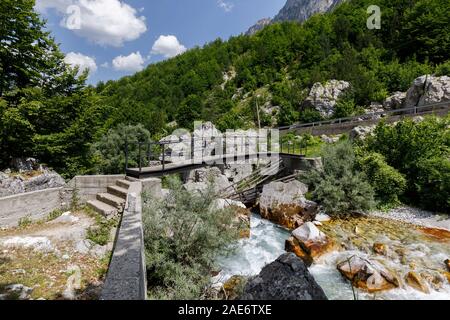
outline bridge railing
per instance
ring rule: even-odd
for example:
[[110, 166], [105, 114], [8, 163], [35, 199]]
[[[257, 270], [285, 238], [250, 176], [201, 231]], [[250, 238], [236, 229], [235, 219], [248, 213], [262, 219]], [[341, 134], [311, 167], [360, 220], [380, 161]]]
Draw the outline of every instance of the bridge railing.
[[309, 123], [303, 123], [280, 127], [278, 129], [281, 131], [287, 131], [305, 128], [312, 128], [327, 125], [341, 124], [345, 123], [354, 122], [362, 122], [361, 119], [368, 118], [367, 120], [372, 120], [379, 116], [383, 117], [395, 115], [402, 115], [415, 114], [417, 115], [448, 109], [450, 105], [450, 101], [446, 101], [440, 103], [430, 104], [419, 106], [405, 107], [405, 108], [390, 110], [383, 111], [360, 115], [350, 117], [346, 117], [321, 121]]

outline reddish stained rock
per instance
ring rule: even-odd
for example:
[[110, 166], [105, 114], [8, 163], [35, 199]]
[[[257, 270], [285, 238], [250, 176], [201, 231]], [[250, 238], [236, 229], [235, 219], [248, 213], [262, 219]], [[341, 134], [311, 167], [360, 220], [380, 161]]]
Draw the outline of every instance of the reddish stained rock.
[[419, 230], [436, 241], [446, 241], [450, 240], [450, 231], [442, 229], [435, 228], [421, 227]]
[[328, 252], [333, 249], [334, 245], [330, 238], [322, 232], [311, 222], [308, 222], [303, 225], [292, 232], [292, 236], [286, 241], [285, 247], [286, 251], [295, 253], [299, 257], [305, 262], [308, 266], [312, 264], [314, 258], [316, 258]]
[[381, 243], [374, 243], [373, 247], [373, 251], [378, 254], [382, 255], [386, 255], [387, 253], [387, 246]]
[[317, 213], [318, 205], [314, 202], [305, 199], [305, 195], [309, 188], [304, 184], [296, 180], [288, 183], [276, 182], [265, 185], [259, 201], [260, 213], [262, 217], [292, 230], [297, 228], [302, 225], [305, 221], [312, 221]]
[[420, 275], [412, 271], [411, 271], [406, 275], [405, 279], [406, 283], [411, 287], [415, 289], [424, 293], [429, 294], [430, 290], [427, 284], [422, 278]]
[[351, 281], [354, 286], [369, 292], [370, 293], [393, 289], [399, 286], [399, 282], [397, 277], [383, 266], [377, 262], [371, 261], [355, 255], [337, 264], [337, 268], [344, 277]]

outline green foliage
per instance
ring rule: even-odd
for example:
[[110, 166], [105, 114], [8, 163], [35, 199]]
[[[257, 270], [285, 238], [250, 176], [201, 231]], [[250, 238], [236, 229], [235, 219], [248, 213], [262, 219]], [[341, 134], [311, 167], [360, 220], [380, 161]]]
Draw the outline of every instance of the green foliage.
[[394, 205], [399, 203], [399, 199], [403, 194], [405, 192], [407, 183], [405, 177], [395, 169], [387, 164], [383, 156], [377, 153], [371, 153], [359, 159], [359, 168], [364, 172], [373, 188], [378, 199], [384, 204], [390, 204]]
[[24, 217], [19, 219], [18, 226], [20, 228], [26, 228], [34, 223], [30, 216], [26, 216]]
[[374, 136], [367, 138], [363, 147], [366, 152], [375, 152], [381, 154], [386, 159], [386, 163], [400, 172], [407, 180], [407, 187], [405, 195], [405, 201], [433, 210], [448, 212], [450, 209], [448, 201], [449, 190], [448, 175], [448, 161], [450, 153], [450, 133], [448, 129], [450, 124], [450, 117], [442, 118], [431, 116], [418, 123], [410, 119], [405, 119], [392, 126], [381, 122], [377, 127]]
[[231, 209], [218, 210], [212, 205], [215, 195], [211, 186], [203, 193], [190, 193], [183, 189], [181, 182], [177, 179], [168, 179], [171, 191], [166, 200], [151, 199], [148, 195], [144, 197], [143, 216], [145, 247], [148, 275], [149, 299], [200, 299], [204, 293], [210, 279], [210, 273], [213, 268], [216, 255], [238, 237], [238, 229], [232, 227], [234, 213]]
[[49, 214], [46, 219], [48, 221], [52, 221], [56, 219], [62, 215], [63, 213], [64, 212], [60, 209], [57, 209], [55, 210], [50, 213]]
[[303, 123], [307, 123], [318, 122], [324, 120], [320, 113], [316, 110], [309, 108], [307, 108], [300, 112], [299, 120]]
[[124, 172], [126, 159], [125, 155], [126, 145], [128, 142], [128, 164], [130, 168], [137, 167], [139, 166], [139, 143], [142, 143], [141, 155], [143, 159], [146, 159], [145, 155], [148, 151], [148, 144], [150, 141], [150, 133], [145, 129], [143, 125], [129, 125], [121, 124], [116, 128], [110, 130], [93, 145], [91, 150], [96, 173], [107, 174], [116, 174]]
[[436, 76], [450, 76], [450, 60], [446, 62], [437, 66], [436, 71]]
[[325, 210], [331, 214], [338, 215], [346, 214], [352, 211], [363, 210], [371, 210], [374, 206], [374, 192], [365, 175], [356, 169], [356, 164], [355, 155], [351, 143], [343, 141], [335, 145], [325, 146], [323, 150], [323, 170], [319, 170], [315, 169], [307, 173], [303, 178], [312, 188], [311, 193], [314, 200], [319, 202], [323, 206]]

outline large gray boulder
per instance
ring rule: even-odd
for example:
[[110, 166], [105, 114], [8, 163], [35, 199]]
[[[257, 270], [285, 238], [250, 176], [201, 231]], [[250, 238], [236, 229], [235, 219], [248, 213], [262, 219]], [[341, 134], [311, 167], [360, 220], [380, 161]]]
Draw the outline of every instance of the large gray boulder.
[[308, 191], [308, 187], [300, 181], [295, 180], [287, 183], [279, 182], [273, 182], [264, 186], [259, 202], [261, 216], [264, 218], [291, 229], [295, 229], [304, 223], [305, 221], [313, 219], [317, 211], [317, 204], [306, 199], [305, 195]]
[[338, 101], [343, 95], [351, 86], [349, 82], [343, 81], [334, 80], [330, 80], [324, 85], [321, 83], [315, 83], [312, 88], [309, 95], [305, 101], [305, 105], [312, 107], [318, 111], [323, 117], [329, 117], [333, 115]]
[[371, 125], [373, 126], [359, 126], [354, 128], [350, 133], [350, 139], [355, 140], [363, 140], [373, 133], [375, 130], [376, 129], [376, 125]]
[[328, 300], [322, 288], [317, 283], [309, 272], [303, 261], [292, 253], [286, 253], [281, 256], [274, 262], [264, 267], [259, 275], [250, 279], [245, 286], [244, 291], [240, 299], [245, 300]]
[[428, 75], [424, 75], [416, 79], [413, 83], [412, 87], [408, 90], [406, 100], [406, 106], [411, 107], [416, 105], [420, 106], [430, 104], [438, 103], [448, 101], [450, 102], [450, 77], [446, 76], [438, 77]]
[[404, 92], [396, 92], [391, 96], [389, 97], [384, 101], [383, 106], [386, 110], [391, 110], [404, 108], [405, 106], [406, 98], [407, 94]]
[[206, 190], [209, 183], [212, 183], [215, 192], [220, 193], [221, 191], [231, 187], [231, 183], [226, 176], [222, 174], [219, 168], [215, 167], [209, 168], [204, 168], [193, 170], [187, 175], [186, 179], [186, 183], [184, 186], [185, 189], [191, 192], [202, 192]]
[[0, 172], [0, 197], [4, 197], [23, 193], [37, 191], [46, 189], [55, 188], [61, 187], [65, 185], [65, 181], [59, 174], [54, 171], [44, 168], [42, 169], [44, 170], [40, 171], [33, 172], [33, 175], [27, 175], [27, 171], [23, 171], [18, 174], [8, 174]]

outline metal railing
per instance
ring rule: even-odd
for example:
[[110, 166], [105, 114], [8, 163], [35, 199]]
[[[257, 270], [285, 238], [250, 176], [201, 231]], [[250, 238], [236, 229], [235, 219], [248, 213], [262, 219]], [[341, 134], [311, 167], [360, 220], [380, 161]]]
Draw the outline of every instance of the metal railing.
[[[377, 112], [349, 117], [346, 117], [334, 119], [315, 122], [309, 123], [301, 123], [288, 126], [279, 127], [278, 130], [282, 131], [286, 131], [299, 129], [306, 128], [312, 128], [320, 126], [356, 122], [360, 122], [374, 120], [375, 117], [379, 116], [383, 117], [395, 115], [406, 115], [411, 114], [418, 115], [433, 112], [437, 110], [441, 110], [448, 109], [450, 105], [450, 101], [446, 101], [439, 103], [431, 104], [420, 106], [416, 106], [384, 111]], [[373, 119], [361, 120], [360, 118], [368, 117]]]

